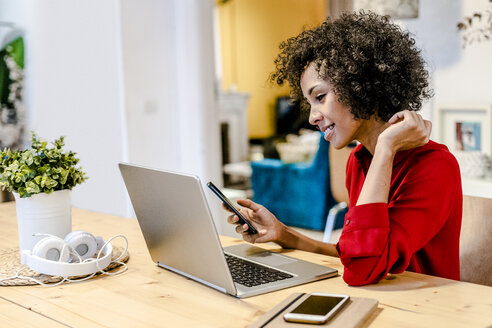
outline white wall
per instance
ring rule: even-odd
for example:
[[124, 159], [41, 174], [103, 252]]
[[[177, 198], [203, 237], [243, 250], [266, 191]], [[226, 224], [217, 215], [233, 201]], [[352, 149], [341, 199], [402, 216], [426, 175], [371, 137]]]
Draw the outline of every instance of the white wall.
[[176, 153], [179, 126], [173, 123], [178, 122], [179, 116], [177, 94], [178, 94], [176, 60], [176, 41], [175, 35], [176, 25], [172, 1], [149, 0], [144, 2], [137, 0], [122, 0], [121, 6], [123, 65], [125, 76], [126, 104], [129, 153], [128, 161], [148, 166], [172, 169], [179, 167], [180, 160]]
[[203, 182], [210, 180], [222, 184], [218, 112], [215, 96], [214, 44], [213, 39], [213, 2], [200, 0], [145, 0], [121, 0], [121, 8], [123, 59], [128, 139], [128, 161], [142, 165], [195, 174], [201, 177]]
[[[439, 88], [439, 94], [436, 93], [436, 102], [448, 102], [448, 101], [492, 103], [492, 82], [491, 78], [492, 74], [492, 40], [484, 42], [469, 45], [464, 49], [460, 47], [456, 52], [460, 58], [452, 64], [444, 67], [436, 73], [436, 84]], [[460, 20], [465, 16], [470, 16], [476, 11], [492, 10], [492, 4], [488, 5], [487, 1], [475, 0], [468, 0], [461, 3], [463, 4]], [[455, 39], [457, 36], [461, 47], [461, 34], [455, 32]]]
[[124, 156], [124, 133], [121, 124], [123, 109], [121, 82], [122, 74], [120, 57], [119, 4], [117, 0], [107, 1], [71, 1], [49, 0], [42, 1], [28, 0], [16, 2], [6, 0], [1, 3], [2, 7], [10, 6], [12, 16], [2, 17], [2, 20], [16, 21], [25, 31], [25, 81], [24, 96], [26, 105], [28, 128], [36, 130], [40, 136], [50, 141], [62, 135], [66, 136], [67, 149], [75, 150], [81, 160], [80, 164], [91, 178], [83, 184], [75, 187], [72, 194], [74, 206], [108, 213], [123, 214], [120, 206], [126, 202], [125, 194], [120, 191], [123, 187], [116, 165]]
[[473, 44], [463, 49], [462, 36], [458, 31], [457, 24], [464, 17], [491, 7], [486, 0], [464, 0], [460, 1], [435, 0], [431, 1], [420, 1], [419, 17], [415, 19], [400, 20], [399, 23], [414, 34], [418, 45], [422, 50], [422, 54], [428, 63], [431, 74], [431, 85], [435, 93], [434, 97], [423, 109], [423, 115], [434, 120], [434, 114], [435, 107], [444, 104], [466, 103], [475, 104], [492, 103], [492, 82], [490, 78], [492, 74], [492, 41]]
[[91, 178], [73, 189], [73, 206], [123, 216], [132, 216], [127, 195], [117, 167], [118, 162], [123, 161], [198, 174], [205, 180], [211, 179], [221, 184], [220, 172], [219, 131], [214, 89], [213, 18], [213, 0], [191, 0], [104, 0], [24, 0], [18, 1], [0, 0], [0, 21], [14, 21], [25, 30], [26, 62], [25, 98], [30, 129], [35, 129], [42, 138], [51, 140], [61, 135], [66, 135], [67, 148], [76, 151], [81, 159], [81, 164]]

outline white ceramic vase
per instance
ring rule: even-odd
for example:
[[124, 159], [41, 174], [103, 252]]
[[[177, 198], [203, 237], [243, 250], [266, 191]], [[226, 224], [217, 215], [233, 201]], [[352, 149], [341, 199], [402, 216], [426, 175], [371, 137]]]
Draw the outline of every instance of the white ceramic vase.
[[18, 223], [19, 243], [20, 251], [25, 250], [32, 250], [36, 243], [46, 236], [32, 236], [36, 233], [43, 233], [57, 236], [63, 238], [72, 231], [71, 214], [71, 194], [70, 190], [62, 190], [48, 194], [44, 193], [36, 194], [26, 198], [20, 198], [19, 193], [14, 193], [15, 198]]

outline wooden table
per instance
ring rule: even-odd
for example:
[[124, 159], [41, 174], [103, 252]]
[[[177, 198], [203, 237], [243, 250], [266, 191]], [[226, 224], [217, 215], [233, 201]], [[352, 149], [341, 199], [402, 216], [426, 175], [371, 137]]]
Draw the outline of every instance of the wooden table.
[[[376, 284], [362, 287], [349, 287], [343, 281], [341, 276], [241, 300], [227, 295], [158, 267], [151, 260], [136, 220], [122, 218], [73, 208], [73, 229], [83, 229], [107, 239], [116, 234], [124, 234], [129, 240], [130, 261], [128, 271], [118, 276], [100, 276], [81, 283], [67, 283], [57, 287], [30, 286], [0, 287], [0, 327], [24, 326], [53, 327], [73, 326], [142, 327], [245, 327], [293, 292], [328, 292], [349, 294], [353, 297], [366, 297], [379, 299], [379, 309], [370, 317], [369, 325], [373, 327], [492, 327], [492, 287], [478, 285], [407, 272]], [[14, 203], [0, 204], [0, 249], [16, 247], [18, 242], [16, 217]], [[286, 254], [336, 268], [342, 273], [343, 268], [337, 258], [298, 251], [287, 250]], [[225, 245], [243, 242], [237, 239], [223, 237], [221, 242]], [[271, 245], [264, 245], [268, 248], [276, 248]]]

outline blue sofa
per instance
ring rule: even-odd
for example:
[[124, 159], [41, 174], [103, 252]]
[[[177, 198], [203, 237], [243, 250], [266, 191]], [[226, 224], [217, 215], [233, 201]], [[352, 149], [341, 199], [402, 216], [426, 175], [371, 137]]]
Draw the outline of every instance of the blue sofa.
[[325, 227], [327, 215], [331, 207], [337, 203], [331, 195], [329, 168], [329, 145], [320, 132], [320, 142], [318, 150], [312, 162], [287, 164], [277, 159], [266, 159], [251, 163], [252, 169], [251, 181], [254, 201], [265, 206], [280, 220], [287, 225], [316, 230], [323, 230]]

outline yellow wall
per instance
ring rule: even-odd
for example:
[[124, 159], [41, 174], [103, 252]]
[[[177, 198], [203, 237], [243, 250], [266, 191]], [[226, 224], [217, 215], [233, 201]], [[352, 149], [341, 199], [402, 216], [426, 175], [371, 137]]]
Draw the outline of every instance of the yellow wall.
[[277, 54], [280, 42], [301, 32], [304, 27], [312, 27], [322, 22], [326, 15], [326, 0], [230, 0], [225, 3], [219, 5], [219, 17], [222, 59], [223, 63], [223, 90], [228, 90], [234, 84], [239, 92], [246, 92], [250, 94], [248, 109], [248, 126], [250, 138], [262, 138], [271, 136], [274, 132], [274, 103], [277, 96], [289, 94], [288, 86], [281, 87], [273, 86], [268, 82], [269, 75], [274, 69], [273, 61]]

